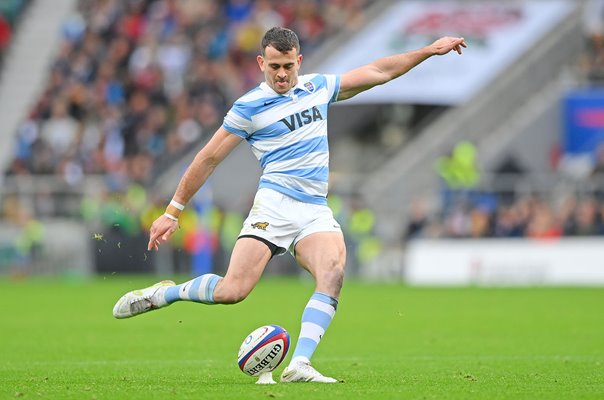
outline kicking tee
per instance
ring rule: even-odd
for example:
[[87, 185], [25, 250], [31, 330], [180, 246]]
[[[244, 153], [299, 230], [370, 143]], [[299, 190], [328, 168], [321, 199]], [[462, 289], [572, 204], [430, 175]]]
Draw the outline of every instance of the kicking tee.
[[306, 203], [326, 205], [329, 171], [329, 157], [327, 133], [327, 117], [329, 105], [337, 99], [340, 83], [340, 75], [309, 74], [298, 77], [298, 84], [285, 94], [278, 94], [264, 82], [238, 99], [224, 118], [223, 126], [226, 130], [243, 138], [249, 143], [263, 170], [258, 188], [269, 188]]

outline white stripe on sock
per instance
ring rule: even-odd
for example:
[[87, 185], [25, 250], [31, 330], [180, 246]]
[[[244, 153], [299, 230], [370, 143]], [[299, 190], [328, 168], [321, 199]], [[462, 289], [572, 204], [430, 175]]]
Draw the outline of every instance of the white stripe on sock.
[[302, 322], [301, 329], [300, 338], [308, 338], [318, 343], [320, 341], [320, 337], [324, 336], [325, 330], [321, 326], [315, 323], [311, 322]]
[[326, 303], [313, 299], [311, 299], [307, 305], [307, 307], [314, 308], [324, 312], [330, 315], [331, 318], [333, 318], [335, 314], [336, 311], [334, 307]]

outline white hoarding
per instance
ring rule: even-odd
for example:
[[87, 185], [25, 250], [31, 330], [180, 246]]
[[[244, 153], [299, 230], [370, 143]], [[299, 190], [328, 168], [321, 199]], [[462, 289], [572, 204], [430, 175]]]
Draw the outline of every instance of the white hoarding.
[[397, 80], [358, 95], [346, 103], [407, 103], [452, 105], [466, 101], [501, 72], [520, 58], [572, 11], [574, 4], [563, 0], [530, 0], [526, 1], [491, 1], [479, 2], [457, 1], [407, 1], [397, 2], [324, 61], [316, 70], [328, 73], [342, 73], [382, 57], [420, 48], [443, 36], [463, 36], [469, 45], [462, 56], [453, 53], [436, 59], [430, 59]]
[[604, 238], [565, 238], [557, 240], [501, 239], [465, 240], [417, 240], [410, 243], [406, 254], [405, 267], [405, 278], [412, 285], [557, 285], [604, 286]]

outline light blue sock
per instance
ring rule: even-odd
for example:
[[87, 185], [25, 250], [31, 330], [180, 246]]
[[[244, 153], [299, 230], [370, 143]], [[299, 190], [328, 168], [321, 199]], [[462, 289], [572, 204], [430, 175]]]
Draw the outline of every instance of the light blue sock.
[[207, 304], [215, 304], [213, 296], [215, 287], [222, 277], [214, 274], [205, 274], [176, 286], [168, 287], [164, 295], [165, 300], [169, 304], [180, 300], [197, 302]]
[[300, 334], [291, 361], [294, 362], [298, 361], [309, 362], [320, 341], [331, 322], [335, 314], [339, 301], [323, 293], [315, 292], [307, 304], [302, 315], [302, 321]]

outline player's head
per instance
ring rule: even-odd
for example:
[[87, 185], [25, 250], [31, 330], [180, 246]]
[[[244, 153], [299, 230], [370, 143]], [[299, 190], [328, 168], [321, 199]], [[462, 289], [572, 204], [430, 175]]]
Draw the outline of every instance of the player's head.
[[265, 33], [261, 43], [262, 49], [261, 55], [256, 56], [260, 68], [265, 76], [266, 83], [277, 93], [284, 94], [297, 84], [298, 78], [298, 73], [302, 59], [298, 37], [292, 30], [286, 28], [274, 27]]

